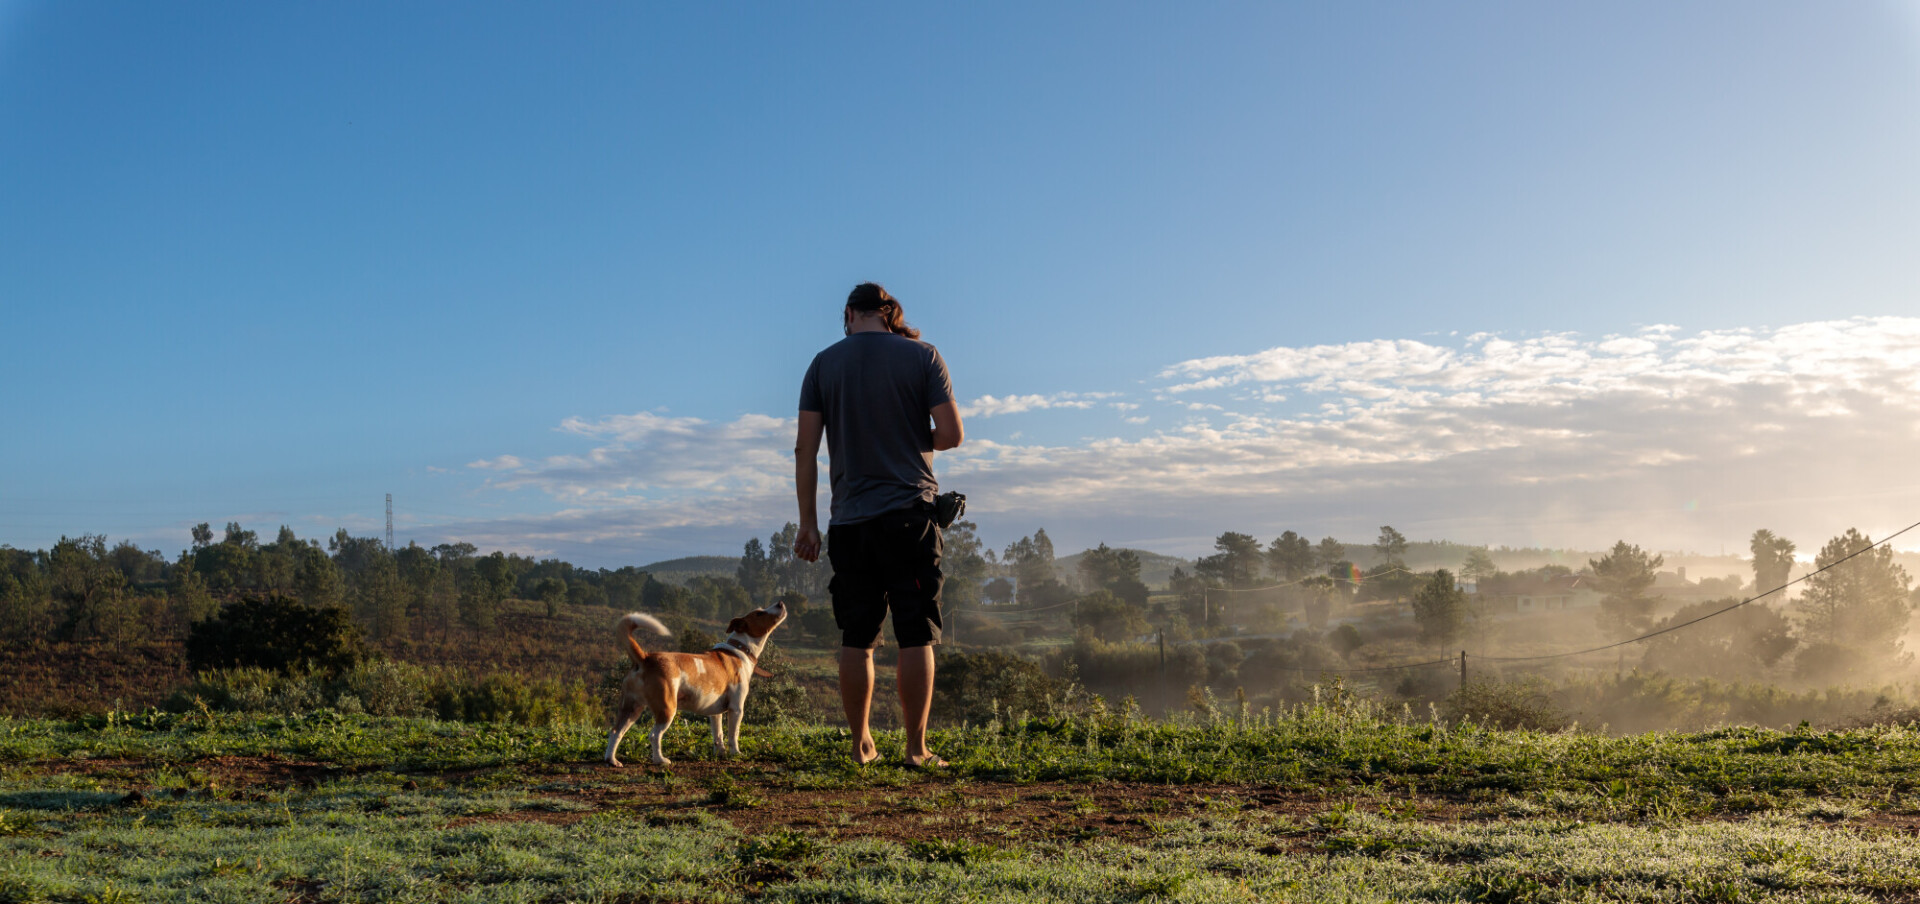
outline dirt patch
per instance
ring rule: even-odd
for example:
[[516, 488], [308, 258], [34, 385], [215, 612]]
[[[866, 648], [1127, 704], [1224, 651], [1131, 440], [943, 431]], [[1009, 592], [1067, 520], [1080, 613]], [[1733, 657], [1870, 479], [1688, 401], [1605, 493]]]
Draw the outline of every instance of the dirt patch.
[[[1047, 782], [1026, 784], [978, 781], [939, 773], [908, 772], [892, 765], [872, 768], [898, 771], [870, 787], [823, 789], [796, 787], [796, 776], [777, 766], [743, 763], [687, 762], [664, 768], [638, 765], [616, 770], [598, 764], [410, 773], [400, 787], [408, 791], [423, 784], [522, 789], [533, 796], [567, 804], [562, 810], [525, 809], [456, 819], [448, 827], [495, 821], [533, 821], [565, 825], [595, 813], [616, 812], [655, 825], [692, 825], [719, 818], [754, 836], [780, 831], [893, 840], [1037, 841], [1142, 840], [1180, 819], [1239, 821], [1256, 814], [1299, 827], [1298, 836], [1279, 839], [1266, 854], [1294, 853], [1313, 849], [1315, 817], [1335, 809], [1382, 813], [1397, 818], [1441, 823], [1494, 819], [1482, 807], [1460, 796], [1288, 791], [1265, 786]], [[311, 790], [333, 781], [387, 771], [377, 767], [340, 767], [318, 762], [230, 756], [177, 764], [105, 759], [41, 764], [49, 772], [86, 775], [150, 795], [211, 794], [246, 799], [272, 791]], [[1834, 825], [1920, 836], [1920, 814], [1873, 812]], [[152, 785], [152, 774], [163, 769], [190, 780], [187, 788]]]

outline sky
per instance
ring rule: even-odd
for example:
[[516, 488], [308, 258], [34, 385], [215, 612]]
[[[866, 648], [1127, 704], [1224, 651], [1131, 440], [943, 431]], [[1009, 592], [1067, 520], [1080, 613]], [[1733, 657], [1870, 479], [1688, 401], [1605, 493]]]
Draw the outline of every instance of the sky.
[[799, 379], [812, 355], [840, 337], [840, 304], [856, 282], [883, 282], [950, 363], [969, 440], [936, 464], [996, 548], [1044, 526], [1063, 552], [1101, 542], [1197, 556], [1224, 530], [1370, 541], [1382, 524], [1419, 539], [1516, 546], [1737, 551], [1763, 526], [1811, 550], [1851, 526], [1880, 538], [1920, 513], [1920, 2], [959, 4], [66, 3], [0, 0], [0, 543], [33, 550], [90, 532], [178, 555], [196, 522], [312, 537], [381, 535], [390, 492], [398, 543], [458, 541], [604, 568], [737, 550], [794, 518], [790, 453]]

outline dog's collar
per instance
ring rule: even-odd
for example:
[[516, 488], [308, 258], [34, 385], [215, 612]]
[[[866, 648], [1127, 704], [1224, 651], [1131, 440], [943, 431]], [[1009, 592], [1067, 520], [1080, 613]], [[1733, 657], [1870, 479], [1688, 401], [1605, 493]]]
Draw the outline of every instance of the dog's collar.
[[757, 666], [757, 654], [735, 638], [730, 637], [715, 645], [712, 649], [735, 654], [745, 658], [749, 665]]

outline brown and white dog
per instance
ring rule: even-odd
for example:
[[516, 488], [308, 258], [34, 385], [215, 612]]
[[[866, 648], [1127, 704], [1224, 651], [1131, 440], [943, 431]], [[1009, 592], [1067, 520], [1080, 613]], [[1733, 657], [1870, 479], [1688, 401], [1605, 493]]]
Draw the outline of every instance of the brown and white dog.
[[[623, 737], [644, 708], [652, 713], [654, 725], [649, 734], [651, 761], [658, 766], [671, 763], [662, 753], [662, 738], [680, 711], [709, 718], [717, 756], [739, 755], [739, 738], [745, 702], [753, 675], [768, 675], [756, 665], [769, 635], [788, 616], [783, 602], [779, 601], [731, 620], [727, 638], [705, 653], [646, 653], [633, 638], [634, 629], [644, 627], [664, 636], [671, 632], [658, 620], [642, 613], [629, 613], [616, 626], [636, 667], [622, 682], [620, 703], [614, 715], [604, 759], [612, 767], [622, 766], [616, 752]], [[723, 718], [730, 718], [723, 742]]]

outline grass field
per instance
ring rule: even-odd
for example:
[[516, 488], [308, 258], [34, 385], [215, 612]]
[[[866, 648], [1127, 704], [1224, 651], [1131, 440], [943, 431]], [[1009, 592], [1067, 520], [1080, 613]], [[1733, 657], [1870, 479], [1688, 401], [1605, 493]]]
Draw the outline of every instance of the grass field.
[[842, 733], [825, 728], [748, 726], [743, 760], [715, 762], [697, 725], [677, 728], [668, 741], [674, 767], [598, 765], [600, 725], [518, 726], [333, 715], [273, 718], [211, 712], [110, 714], [73, 720], [0, 720], [0, 902], [29, 901], [1405, 901], [1920, 901], [1920, 733], [1901, 727], [1832, 732], [1743, 729], [1620, 737], [1504, 731], [1436, 722], [1331, 695], [1324, 704], [1234, 718], [1151, 721], [1126, 713], [1004, 720], [935, 733], [954, 767], [939, 773], [846, 763]]

